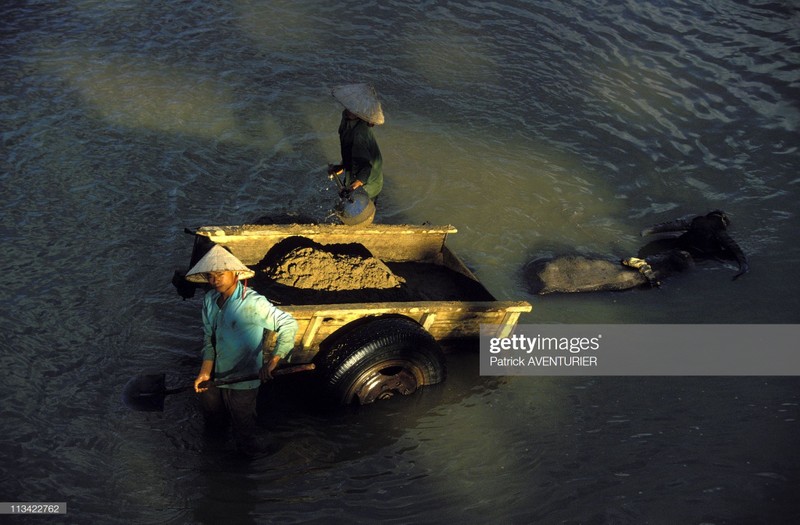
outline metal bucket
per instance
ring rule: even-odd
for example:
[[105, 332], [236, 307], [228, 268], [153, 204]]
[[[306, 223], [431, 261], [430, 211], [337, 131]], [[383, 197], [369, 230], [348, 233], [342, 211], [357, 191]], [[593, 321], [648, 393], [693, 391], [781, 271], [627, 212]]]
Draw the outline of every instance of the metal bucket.
[[376, 210], [374, 203], [369, 197], [363, 188], [358, 188], [342, 198], [335, 208], [336, 214], [344, 225], [367, 225], [373, 222]]

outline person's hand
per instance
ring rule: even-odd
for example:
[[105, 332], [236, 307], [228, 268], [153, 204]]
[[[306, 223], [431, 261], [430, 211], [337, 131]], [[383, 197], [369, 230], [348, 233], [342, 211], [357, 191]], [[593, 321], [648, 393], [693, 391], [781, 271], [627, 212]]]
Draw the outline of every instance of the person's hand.
[[281, 358], [278, 356], [272, 356], [270, 360], [264, 363], [259, 373], [261, 381], [264, 382], [274, 379], [272, 374]]
[[327, 175], [332, 176], [340, 174], [343, 172], [343, 165], [339, 164], [328, 164]]
[[200, 385], [205, 382], [210, 381], [210, 374], [201, 373], [197, 377], [194, 382], [194, 386], [195, 392], [199, 393], [208, 390], [208, 386], [207, 385], [201, 388]]

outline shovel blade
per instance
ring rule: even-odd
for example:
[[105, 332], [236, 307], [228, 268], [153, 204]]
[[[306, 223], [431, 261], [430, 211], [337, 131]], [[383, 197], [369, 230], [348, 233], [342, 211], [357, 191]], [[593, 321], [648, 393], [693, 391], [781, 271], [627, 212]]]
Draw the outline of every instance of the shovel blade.
[[137, 411], [144, 411], [148, 412], [163, 411], [164, 407], [164, 399], [166, 395], [165, 380], [165, 374], [151, 374], [133, 377], [125, 386], [123, 390], [122, 399], [123, 403], [130, 408]]

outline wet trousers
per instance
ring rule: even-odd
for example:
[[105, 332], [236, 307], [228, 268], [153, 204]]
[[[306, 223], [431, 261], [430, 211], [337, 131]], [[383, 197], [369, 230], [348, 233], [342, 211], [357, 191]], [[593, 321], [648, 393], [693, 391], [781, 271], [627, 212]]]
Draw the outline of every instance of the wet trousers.
[[200, 401], [208, 430], [214, 432], [220, 431], [231, 425], [237, 446], [241, 450], [246, 450], [252, 447], [256, 439], [256, 412], [258, 388], [241, 390], [226, 388], [218, 388], [214, 386], [199, 394]]

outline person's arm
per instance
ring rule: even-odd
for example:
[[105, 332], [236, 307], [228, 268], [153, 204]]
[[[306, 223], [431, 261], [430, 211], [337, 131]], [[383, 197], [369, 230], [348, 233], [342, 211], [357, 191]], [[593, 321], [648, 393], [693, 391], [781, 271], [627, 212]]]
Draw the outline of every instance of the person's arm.
[[214, 365], [214, 360], [203, 360], [200, 371], [194, 382], [194, 386], [195, 392], [202, 392], [208, 389], [206, 388], [199, 388], [200, 383], [210, 380]]
[[269, 360], [265, 360], [261, 373], [262, 380], [272, 379], [272, 372], [277, 366], [280, 360], [286, 357], [293, 348], [296, 334], [298, 330], [298, 323], [292, 315], [279, 309], [264, 299], [267, 310], [265, 317], [266, 322], [265, 327], [269, 330], [276, 332], [277, 336], [276, 341]]
[[368, 183], [372, 174], [373, 167], [376, 160], [375, 155], [378, 150], [371, 133], [367, 132], [364, 127], [359, 129], [354, 136], [351, 152], [351, 174], [353, 181], [349, 189], [355, 189]]
[[365, 185], [368, 182], [372, 172], [372, 163], [367, 159], [354, 157], [352, 161], [352, 175], [353, 181], [349, 187], [350, 190], [354, 190], [361, 186]]
[[267, 316], [267, 329], [277, 333], [277, 339], [272, 354], [285, 358], [288, 353], [293, 349], [295, 336], [298, 330], [298, 323], [292, 315], [279, 309], [270, 303], [270, 310]]
[[201, 354], [204, 361], [209, 360], [214, 361], [216, 356], [215, 346], [214, 325], [212, 317], [214, 306], [214, 302], [219, 295], [213, 292], [207, 292], [203, 300], [202, 317], [204, 336]]
[[213, 323], [210, 317], [210, 310], [213, 305], [213, 294], [209, 292], [204, 298], [202, 317], [204, 333], [204, 338], [203, 347], [201, 352], [202, 358], [202, 365], [194, 384], [195, 391], [200, 392], [208, 389], [199, 390], [198, 386], [201, 382], [210, 380], [214, 368], [214, 364], [216, 356]]

